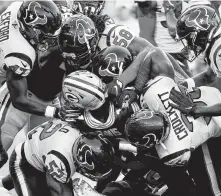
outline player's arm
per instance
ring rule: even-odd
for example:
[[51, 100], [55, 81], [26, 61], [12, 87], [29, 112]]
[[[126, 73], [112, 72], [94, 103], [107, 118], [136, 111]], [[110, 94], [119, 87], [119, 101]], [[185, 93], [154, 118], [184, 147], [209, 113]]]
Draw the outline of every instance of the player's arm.
[[[207, 86], [211, 86], [216, 87], [216, 88], [220, 86], [219, 84], [218, 86], [218, 84], [220, 80], [220, 78], [216, 76], [216, 75], [210, 67], [208, 67], [208, 69], [201, 73], [200, 73], [193, 77], [180, 83], [181, 84], [187, 87], [188, 89], [190, 85], [192, 87]], [[221, 89], [217, 88], [220, 90], [221, 90]]]
[[173, 39], [174, 38], [176, 37], [176, 29], [177, 19], [174, 12], [174, 7], [175, 9], [173, 2], [169, 0], [164, 0], [164, 1], [163, 5], [165, 10], [166, 22], [169, 33]]
[[155, 46], [157, 46], [156, 42], [155, 41], [155, 36], [156, 18], [156, 13], [152, 8], [153, 6], [151, 1], [147, 1], [139, 2], [137, 0], [138, 6], [138, 19], [140, 30], [140, 34], [139, 36], [147, 40], [152, 44]]
[[31, 100], [27, 98], [28, 86], [26, 77], [18, 75], [19, 74], [14, 73], [11, 69], [7, 69], [6, 76], [7, 85], [10, 93], [11, 100], [14, 107], [22, 111], [27, 112], [32, 114], [44, 116], [45, 115], [47, 106], [44, 106], [44, 105], [37, 102]]
[[216, 104], [212, 106], [196, 106], [194, 110], [192, 111], [191, 115], [200, 116], [221, 116], [221, 103], [217, 103], [219, 104]]
[[52, 196], [74, 196], [72, 188], [71, 182], [67, 183], [63, 183], [58, 181], [54, 178], [53, 178], [51, 174], [47, 171], [46, 174], [46, 178], [47, 184], [49, 188], [51, 195]]
[[[128, 47], [131, 53], [137, 54], [137, 56], [133, 62], [131, 64], [118, 78], [118, 80], [122, 82], [123, 86], [124, 87], [131, 82], [133, 82], [137, 76], [140, 65], [147, 53], [156, 48], [146, 40], [143, 40], [143, 38], [137, 37], [131, 42], [131, 43]], [[179, 73], [180, 76], [184, 79], [188, 78], [188, 76], [183, 70], [180, 66], [178, 62], [169, 54], [167, 54], [167, 55], [173, 66], [175, 71]]]

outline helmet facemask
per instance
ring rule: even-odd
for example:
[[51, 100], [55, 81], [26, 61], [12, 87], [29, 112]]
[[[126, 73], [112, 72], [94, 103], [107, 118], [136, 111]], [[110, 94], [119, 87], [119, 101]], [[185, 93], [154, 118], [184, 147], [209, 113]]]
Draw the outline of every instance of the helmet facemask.
[[79, 50], [71, 49], [75, 44], [72, 39], [67, 42], [63, 44], [66, 44], [61, 47], [63, 48], [70, 48], [68, 49], [63, 51], [62, 55], [66, 64], [68, 67], [72, 67], [73, 69], [72, 71], [80, 69], [84, 69], [88, 67], [91, 62], [91, 59], [94, 57], [96, 50], [98, 42], [98, 33], [96, 33], [95, 37], [94, 37], [90, 40], [88, 40], [85, 36], [85, 47], [82, 47], [82, 49], [79, 48]]
[[208, 43], [208, 39], [207, 32], [200, 32], [200, 35], [198, 35], [199, 33], [195, 31], [196, 32], [191, 32], [190, 34], [185, 37], [179, 40], [182, 42], [182, 43], [184, 47], [181, 51], [181, 52], [185, 59], [186, 59], [190, 62], [194, 61], [199, 55], [205, 51], [207, 43]]

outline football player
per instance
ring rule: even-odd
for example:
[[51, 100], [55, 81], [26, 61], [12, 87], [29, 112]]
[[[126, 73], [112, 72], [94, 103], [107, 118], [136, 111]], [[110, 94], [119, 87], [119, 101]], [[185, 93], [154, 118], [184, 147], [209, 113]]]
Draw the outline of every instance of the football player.
[[[205, 55], [205, 59], [210, 66], [211, 72], [207, 71], [206, 74], [201, 74], [196, 81], [196, 85], [199, 85], [199, 81], [203, 83], [208, 83], [208, 77], [212, 75], [214, 71], [219, 78], [210, 78], [209, 83], [214, 82], [213, 87], [214, 86], [220, 89], [220, 78], [221, 74], [220, 69], [221, 64], [220, 59], [220, 35], [220, 19], [217, 15], [214, 9], [208, 6], [197, 5], [191, 7], [184, 12], [179, 19], [177, 25], [177, 33], [182, 42], [186, 44], [184, 50], [187, 50], [189, 52], [189, 56], [185, 57], [191, 61], [195, 59], [195, 57], [202, 53], [206, 54]], [[193, 104], [188, 106], [188, 110], [184, 110], [187, 109], [186, 105], [182, 105], [179, 108], [182, 112], [192, 114], [190, 115], [211, 116], [221, 116], [220, 102], [215, 105], [211, 106], [200, 106], [193, 107]], [[176, 96], [176, 88], [172, 91], [174, 96]], [[181, 105], [183, 103], [181, 99]], [[179, 105], [180, 103], [175, 102]], [[176, 105], [173, 106], [176, 107]]]
[[[35, 63], [33, 69], [29, 75], [25, 78], [20, 76], [22, 80], [20, 81], [16, 78], [16, 82], [11, 82], [8, 86], [11, 91], [12, 104], [6, 114], [6, 119], [4, 125], [3, 123], [2, 132], [3, 144], [6, 150], [9, 148], [15, 136], [19, 130], [23, 127], [27, 120], [30, 115], [29, 113], [40, 115], [44, 117], [44, 119], [40, 119], [41, 121], [45, 121], [45, 117], [52, 117], [63, 118], [62, 115], [66, 115], [64, 110], [60, 109], [59, 101], [57, 97], [61, 90], [62, 86], [62, 82], [64, 75], [70, 71], [67, 67], [64, 66], [63, 59], [60, 50], [61, 49], [57, 50], [57, 45], [52, 42], [53, 46], [52, 46], [45, 51], [41, 49], [37, 50], [39, 60], [35, 60]], [[78, 47], [75, 48], [77, 52], [82, 52], [85, 48], [90, 47], [94, 47], [94, 43], [98, 39], [96, 35], [96, 29], [92, 21], [87, 17], [83, 15], [78, 15], [75, 17], [76, 21], [80, 21], [78, 27], [74, 33], [79, 39], [81, 42], [84, 41], [84, 43], [78, 43]], [[88, 24], [87, 29], [91, 34], [91, 36], [80, 39], [82, 35], [83, 28], [82, 24]], [[94, 38], [94, 42], [87, 42], [90, 38]], [[61, 22], [61, 18], [59, 13], [57, 20]], [[62, 32], [66, 30], [66, 26], [63, 27]], [[51, 102], [54, 107], [48, 106]], [[15, 111], [14, 106], [19, 109]], [[49, 45], [46, 41], [46, 46]], [[69, 44], [68, 47], [72, 47]], [[19, 77], [16, 75], [13, 77]], [[50, 80], [48, 77], [50, 74]], [[27, 84], [25, 83], [27, 79]], [[42, 28], [41, 26], [38, 28]], [[50, 41], [52, 41], [50, 37]], [[83, 61], [83, 57], [81, 60]]]
[[[100, 38], [98, 44], [97, 50], [99, 51], [109, 46], [116, 45], [126, 47], [132, 55], [132, 56], [137, 57], [131, 65], [126, 72], [109, 84], [108, 91], [109, 95], [118, 96], [123, 88], [129, 83], [135, 79], [136, 77], [140, 59], [144, 59], [145, 52], [146, 51], [142, 52], [144, 49], [149, 50], [154, 47], [151, 43], [144, 39], [135, 35], [130, 29], [123, 25], [119, 25], [115, 24], [113, 20], [107, 15], [102, 15], [103, 1], [73, 1], [75, 5], [71, 8], [77, 12], [81, 11], [80, 12], [88, 14], [89, 9], [89, 15], [94, 22], [99, 33]], [[173, 64], [176, 71], [176, 79], [179, 81], [184, 79], [188, 77], [176, 61], [169, 55], [168, 55]]]
[[[95, 170], [97, 176], [98, 172], [103, 177], [107, 176], [111, 171], [111, 167], [113, 160], [114, 151], [108, 140], [101, 139], [97, 136], [79, 136], [81, 135], [80, 131], [74, 126], [60, 120], [51, 120], [39, 126], [28, 133], [26, 141], [23, 143], [18, 145], [13, 152], [10, 159], [10, 172], [16, 192], [19, 196], [30, 195], [37, 196], [41, 195], [64, 196], [74, 196], [71, 178], [77, 169], [76, 164], [79, 163], [84, 164], [92, 174]], [[84, 140], [78, 143], [79, 148], [75, 149], [74, 143], [79, 141], [78, 137], [83, 137]], [[99, 168], [97, 163], [99, 160]], [[95, 146], [91, 145], [95, 143]], [[105, 149], [105, 155], [103, 152]]]
[[[148, 53], [145, 59], [140, 66], [137, 78], [135, 82], [135, 88], [142, 93], [141, 100], [141, 104], [144, 108], [148, 106], [151, 109], [158, 112], [162, 112], [168, 114], [172, 123], [174, 117], [174, 122], [179, 122], [180, 124], [176, 128], [174, 134], [177, 138], [177, 142], [181, 144], [186, 140], [188, 144], [189, 139], [193, 136], [195, 138], [190, 140], [194, 142], [200, 142], [197, 144], [192, 144], [195, 146], [200, 145], [214, 134], [216, 132], [212, 127], [212, 131], [210, 126], [215, 124], [219, 129], [220, 125], [220, 121], [219, 117], [215, 117], [208, 121], [212, 117], [206, 118], [195, 118], [187, 116], [183, 113], [178, 110], [174, 110], [172, 106], [169, 105], [169, 94], [171, 89], [175, 86], [174, 77], [174, 71], [172, 65], [164, 52], [159, 49], [156, 49], [149, 53]], [[220, 92], [216, 88], [208, 87], [201, 87], [201, 88], [193, 90], [192, 94], [192, 98], [194, 98], [196, 103], [210, 106], [214, 104], [219, 103], [220, 96]], [[214, 177], [211, 176], [211, 170], [214, 176], [214, 169], [211, 165], [206, 164], [207, 169], [212, 181], [212, 189], [217, 191], [217, 182]], [[191, 83], [192, 79], [187, 79], [185, 83], [188, 83], [189, 88], [192, 92], [192, 87], [194, 87], [194, 83]], [[208, 132], [201, 135], [203, 126], [198, 127], [197, 124], [201, 121], [204, 125], [205, 131]], [[211, 94], [215, 98], [211, 100], [208, 94]], [[168, 147], [166, 147], [165, 152], [169, 152], [170, 151]], [[194, 136], [192, 132], [196, 133], [198, 128], [199, 132]], [[173, 142], [168, 142], [168, 145], [173, 145]], [[178, 145], [176, 148], [174, 146], [175, 151], [178, 149]], [[191, 152], [187, 152], [188, 157]], [[166, 79], [168, 82], [167, 84]]]
[[[35, 69], [34, 63], [37, 61], [41, 61], [40, 54], [36, 55], [39, 51], [46, 51], [57, 43], [57, 39], [61, 29], [61, 15], [56, 5], [51, 1], [27, 1], [23, 2], [13, 2], [1, 15], [0, 26], [1, 32], [0, 39], [1, 67], [0, 65], [1, 74], [5, 76], [10, 95], [12, 102], [5, 117], [4, 124], [1, 128], [6, 150], [10, 147], [14, 137], [17, 133], [27, 122], [29, 115], [27, 112], [43, 116], [45, 115], [52, 114], [53, 107], [46, 107], [49, 105], [56, 105], [51, 102], [44, 103], [40, 100], [42, 97], [37, 98], [31, 93], [27, 93], [27, 82], [29, 73]], [[0, 168], [7, 160], [7, 155], [1, 144], [0, 147]], [[31, 85], [37, 85], [32, 83]]]

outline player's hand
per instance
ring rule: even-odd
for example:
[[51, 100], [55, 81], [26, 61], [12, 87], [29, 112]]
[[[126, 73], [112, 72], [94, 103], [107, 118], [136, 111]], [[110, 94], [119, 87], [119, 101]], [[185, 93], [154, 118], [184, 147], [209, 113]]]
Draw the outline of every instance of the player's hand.
[[125, 88], [119, 96], [117, 97], [116, 102], [116, 106], [119, 108], [128, 108], [131, 104], [132, 103], [137, 101], [139, 97], [135, 91], [134, 88]]
[[169, 11], [170, 10], [174, 10], [175, 8], [175, 7], [172, 1], [170, 0], [164, 0], [163, 2], [163, 6], [165, 10], [165, 12]]
[[73, 122], [79, 119], [81, 115], [82, 116], [83, 114], [83, 110], [78, 107], [73, 107], [75, 106], [70, 107], [66, 106], [61, 106], [63, 107], [59, 108], [58, 115], [59, 118], [64, 121], [69, 122]]
[[184, 86], [180, 85], [177, 86], [172, 88], [170, 92], [169, 99], [169, 104], [173, 107], [188, 115], [194, 114], [193, 113], [195, 109], [195, 106], [192, 99]]
[[107, 91], [108, 97], [112, 98], [114, 99], [118, 97], [122, 91], [123, 87], [123, 83], [119, 80], [118, 79], [114, 79], [111, 83], [107, 84]]

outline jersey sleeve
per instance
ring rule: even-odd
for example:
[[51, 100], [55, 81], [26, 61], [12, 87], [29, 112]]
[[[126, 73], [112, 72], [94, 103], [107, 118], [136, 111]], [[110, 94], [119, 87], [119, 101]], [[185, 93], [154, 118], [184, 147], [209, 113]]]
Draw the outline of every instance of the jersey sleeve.
[[127, 27], [122, 25], [116, 25], [112, 27], [108, 33], [107, 40], [107, 46], [116, 45], [120, 46], [125, 47], [127, 48], [133, 40], [134, 39], [136, 35]]
[[68, 162], [68, 161], [63, 154], [57, 151], [53, 151], [52, 149], [51, 153], [50, 151], [46, 157], [45, 164], [46, 169], [53, 178], [62, 183], [66, 183], [69, 182], [71, 175], [71, 171], [70, 166]]
[[21, 53], [12, 53], [5, 56], [5, 64], [7, 68], [11, 70], [16, 74], [24, 77], [28, 75], [31, 71], [32, 63], [29, 57]]

